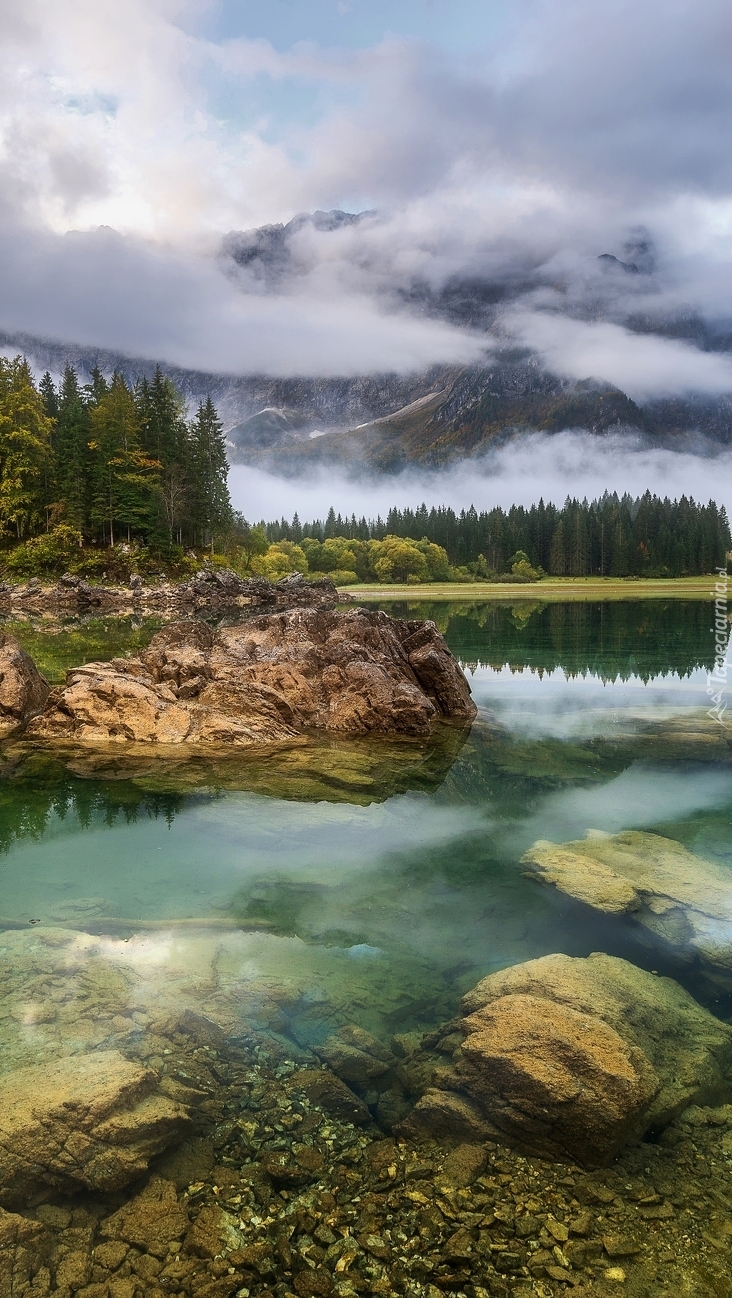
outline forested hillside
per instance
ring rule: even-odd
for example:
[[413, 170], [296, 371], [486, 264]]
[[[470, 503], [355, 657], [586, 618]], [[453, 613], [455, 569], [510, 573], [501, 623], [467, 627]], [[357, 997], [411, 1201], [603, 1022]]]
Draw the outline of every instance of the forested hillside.
[[88, 383], [82, 385], [73, 367], [67, 366], [58, 389], [47, 371], [36, 387], [27, 361], [19, 356], [12, 360], [0, 359], [0, 537], [6, 544], [65, 530], [62, 536], [101, 545], [132, 541], [162, 552], [173, 546], [206, 546], [231, 522], [225, 438], [216, 410], [210, 398], [201, 402], [194, 417], [189, 420], [182, 398], [170, 379], [157, 369], [151, 379], [144, 378], [132, 385], [118, 372], [109, 381], [95, 368]]

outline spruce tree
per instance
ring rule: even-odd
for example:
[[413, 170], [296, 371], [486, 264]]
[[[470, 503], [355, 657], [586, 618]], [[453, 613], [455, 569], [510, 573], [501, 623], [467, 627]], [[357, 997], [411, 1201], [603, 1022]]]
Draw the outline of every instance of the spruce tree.
[[190, 516], [195, 542], [213, 546], [214, 536], [230, 526], [232, 513], [227, 481], [228, 469], [225, 435], [210, 395], [199, 407], [189, 431], [189, 462], [191, 467], [192, 485]]
[[30, 368], [26, 360], [19, 355], [12, 360], [0, 357], [0, 533], [11, 534], [20, 540], [45, 524], [45, 495], [51, 452], [52, 420], [46, 415], [43, 399], [34, 385]]
[[551, 575], [560, 576], [566, 575], [567, 565], [564, 520], [560, 517], [554, 532], [550, 550], [549, 571]]
[[58, 414], [59, 406], [58, 395], [50, 372], [47, 370], [44, 374], [39, 385], [39, 392], [43, 402], [45, 414], [51, 419], [55, 419]]
[[157, 366], [152, 382], [144, 379], [136, 386], [135, 396], [141, 446], [147, 455], [160, 464], [160, 487], [157, 512], [151, 523], [154, 532], [170, 541], [181, 541], [190, 501], [193, 473], [189, 460], [188, 431], [186, 426], [183, 400], [170, 379]]
[[102, 530], [102, 539], [112, 544], [124, 537], [131, 539], [133, 535], [145, 537], [153, 523], [155, 506], [159, 494], [160, 464], [140, 447], [138, 421], [134, 398], [122, 375], [115, 373], [110, 385], [90, 414], [91, 436], [90, 448], [93, 454], [91, 519]]
[[89, 502], [88, 493], [90, 457], [89, 442], [91, 437], [89, 409], [74, 369], [67, 364], [62, 380], [58, 403], [58, 411], [53, 438], [54, 464], [54, 510], [78, 531], [83, 531], [87, 523]]

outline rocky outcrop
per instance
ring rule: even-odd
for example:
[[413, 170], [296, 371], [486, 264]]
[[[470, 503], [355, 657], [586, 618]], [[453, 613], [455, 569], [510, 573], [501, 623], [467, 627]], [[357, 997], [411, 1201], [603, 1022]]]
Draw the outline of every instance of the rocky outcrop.
[[132, 576], [128, 587], [96, 585], [77, 575], [66, 573], [53, 585], [43, 585], [37, 578], [15, 585], [0, 581], [0, 608], [20, 613], [77, 612], [125, 613], [166, 610], [222, 612], [236, 607], [302, 607], [332, 604], [342, 598], [330, 578], [324, 576], [315, 580], [307, 580], [299, 573], [292, 573], [274, 584], [260, 577], [242, 578], [230, 569], [203, 568], [187, 581], [173, 581]]
[[180, 1138], [189, 1125], [189, 1108], [159, 1092], [157, 1074], [111, 1050], [67, 1057], [15, 1070], [0, 1079], [0, 1203], [9, 1208], [23, 1203], [40, 1190], [55, 1187], [69, 1192], [83, 1188], [104, 1192], [122, 1188], [146, 1170], [149, 1159]]
[[438, 1071], [434, 1088], [425, 1093], [402, 1128], [405, 1132], [479, 1138], [492, 1128], [497, 1137], [533, 1154], [594, 1166], [606, 1163], [628, 1141], [663, 1128], [690, 1104], [710, 1104], [732, 1095], [732, 1029], [709, 1014], [672, 980], [654, 976], [618, 958], [596, 953], [584, 960], [553, 954], [488, 976], [464, 998], [463, 1040], [452, 1067]]
[[0, 630], [0, 738], [4, 738], [16, 732], [26, 720], [40, 712], [46, 701], [50, 688], [47, 681], [38, 671], [33, 661], [14, 637]]
[[309, 731], [349, 734], [428, 735], [433, 721], [442, 718], [472, 719], [476, 712], [465, 677], [433, 623], [400, 620], [361, 608], [343, 613], [322, 609], [307, 609], [253, 619], [215, 633], [203, 622], [178, 622], [157, 633], [141, 657], [89, 664], [69, 671], [65, 686], [52, 692], [45, 710], [28, 728], [27, 734], [36, 739], [98, 745], [129, 742], [167, 746], [187, 745], [252, 746], [292, 740]]
[[521, 860], [532, 875], [595, 909], [610, 914], [630, 916], [683, 959], [697, 962], [714, 979], [732, 990], [732, 893], [729, 870], [693, 854], [676, 841], [643, 831], [627, 831], [614, 835], [591, 831], [585, 839], [558, 845], [541, 839], [533, 845]]

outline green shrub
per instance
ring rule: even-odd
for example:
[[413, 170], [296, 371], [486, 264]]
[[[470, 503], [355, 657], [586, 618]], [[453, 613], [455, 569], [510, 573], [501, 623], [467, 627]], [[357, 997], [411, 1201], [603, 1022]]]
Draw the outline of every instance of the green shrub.
[[49, 577], [58, 576], [67, 570], [75, 570], [82, 552], [82, 535], [67, 524], [60, 524], [51, 530], [18, 545], [5, 556], [3, 570], [7, 575], [18, 578], [29, 577]]
[[152, 549], [123, 542], [111, 547], [84, 546], [81, 534], [67, 524], [61, 523], [51, 530], [16, 546], [3, 556], [2, 573], [12, 580], [33, 577], [55, 579], [67, 571], [89, 580], [126, 584], [133, 574], [148, 576], [161, 574], [175, 578], [184, 578], [200, 567], [200, 560], [188, 557], [180, 546], [171, 544]]
[[313, 580], [326, 575], [338, 586], [343, 586], [356, 584], [359, 579], [355, 571], [344, 569], [335, 569], [326, 574], [318, 572], [312, 572], [310, 575]]

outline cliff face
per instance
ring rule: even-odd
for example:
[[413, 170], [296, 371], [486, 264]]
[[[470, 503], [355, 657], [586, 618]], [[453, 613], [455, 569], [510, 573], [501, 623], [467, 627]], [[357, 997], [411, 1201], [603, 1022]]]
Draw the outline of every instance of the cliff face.
[[[271, 378], [260, 375], [237, 377], [164, 367], [191, 405], [210, 392], [225, 422], [231, 462], [259, 465], [286, 476], [331, 464], [350, 470], [389, 474], [413, 465], [435, 467], [482, 453], [505, 436], [528, 431], [552, 433], [576, 427], [598, 435], [623, 428], [640, 432], [650, 445], [679, 445], [700, 436], [713, 445], [732, 442], [732, 396], [661, 399], [640, 406], [614, 386], [590, 380], [572, 383], [544, 370], [536, 358], [525, 353], [518, 357], [509, 353], [489, 365], [462, 368], [434, 366], [420, 373], [361, 375], [344, 378]], [[84, 377], [96, 363], [107, 373], [117, 368], [131, 380], [154, 371], [154, 363], [102, 351], [51, 344], [21, 335], [0, 334], [0, 343], [26, 352], [37, 369], [59, 371], [69, 361]]]

